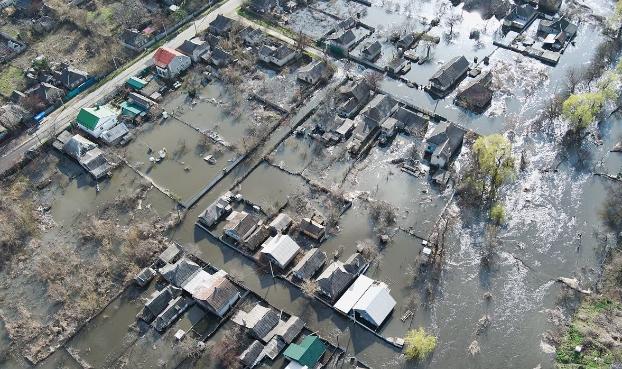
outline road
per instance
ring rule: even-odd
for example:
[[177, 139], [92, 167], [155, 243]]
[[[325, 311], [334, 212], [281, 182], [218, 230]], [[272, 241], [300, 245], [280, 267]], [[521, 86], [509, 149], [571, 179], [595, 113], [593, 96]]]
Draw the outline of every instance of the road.
[[[81, 108], [91, 106], [103, 97], [117, 89], [121, 85], [131, 76], [136, 74], [143, 69], [151, 64], [151, 59], [155, 51], [153, 51], [126, 68], [113, 78], [95, 90], [87, 94], [80, 95], [52, 113], [42, 121], [36, 132], [29, 136], [23, 138], [21, 142], [0, 158], [0, 177], [6, 172], [18, 164], [29, 150], [37, 148], [61, 131], [67, 128], [74, 120]], [[206, 30], [210, 22], [220, 14], [233, 17], [238, 7], [242, 5], [242, 0], [229, 0], [207, 14], [191, 23], [175, 37], [163, 45], [174, 48], [179, 46], [183, 41], [193, 37], [199, 32]]]

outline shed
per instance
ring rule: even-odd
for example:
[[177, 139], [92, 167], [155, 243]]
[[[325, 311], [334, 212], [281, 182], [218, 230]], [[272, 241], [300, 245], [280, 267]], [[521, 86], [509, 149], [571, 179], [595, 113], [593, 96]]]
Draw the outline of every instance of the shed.
[[158, 262], [163, 264], [164, 265], [169, 264], [174, 262], [177, 257], [181, 252], [179, 248], [176, 244], [172, 243], [160, 254], [158, 258]]
[[337, 302], [334, 307], [345, 314], [349, 314], [355, 305], [365, 293], [372, 285], [374, 281], [368, 277], [364, 275], [360, 275], [355, 281], [345, 292]]
[[154, 277], [156, 274], [155, 270], [150, 267], [146, 267], [135, 277], [135, 281], [138, 286], [143, 287], [149, 283]]
[[282, 233], [288, 229], [292, 223], [292, 219], [288, 214], [284, 213], [279, 213], [275, 218], [270, 224], [270, 228], [277, 232], [278, 233]]
[[354, 306], [354, 311], [364, 319], [378, 328], [382, 324], [397, 304], [390, 294], [388, 286], [384, 283], [380, 282], [376, 282], [371, 286]]
[[288, 346], [283, 355], [289, 359], [307, 367], [312, 368], [317, 364], [326, 350], [324, 343], [316, 336], [310, 335], [305, 337], [300, 344], [293, 343]]
[[270, 238], [265, 242], [261, 252], [274, 262], [283, 270], [294, 258], [300, 250], [299, 246], [290, 236], [278, 234], [275, 236]]
[[131, 88], [135, 90], [140, 90], [145, 87], [148, 83], [146, 80], [133, 76], [126, 81], [127, 85]]

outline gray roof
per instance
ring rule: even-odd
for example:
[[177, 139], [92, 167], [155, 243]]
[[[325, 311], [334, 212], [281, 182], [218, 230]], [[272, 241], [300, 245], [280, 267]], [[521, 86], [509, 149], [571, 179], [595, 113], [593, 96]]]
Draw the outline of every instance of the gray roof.
[[463, 56], [459, 56], [454, 58], [442, 66], [429, 80], [438, 88], [442, 90], [446, 90], [454, 84], [467, 72], [469, 67], [469, 63], [467, 59]]
[[270, 231], [268, 227], [264, 226], [260, 226], [244, 240], [244, 246], [251, 250], [251, 251], [255, 251], [258, 247], [262, 245], [270, 235]]
[[362, 53], [370, 56], [374, 56], [378, 54], [381, 50], [382, 47], [379, 41], [376, 41], [366, 46], [362, 51]]
[[221, 196], [215, 201], [207, 207], [205, 211], [199, 215], [199, 218], [202, 223], [210, 227], [218, 222], [222, 216], [231, 211], [230, 204], [234, 195], [229, 191]]
[[355, 277], [352, 273], [348, 272], [341, 261], [335, 261], [327, 267], [317, 280], [318, 286], [321, 292], [333, 300], [339, 297], [344, 290], [345, 290]]
[[356, 40], [356, 37], [352, 30], [348, 29], [349, 30], [342, 30], [335, 33], [329, 37], [329, 41], [330, 40], [340, 45], [346, 46], [355, 40]]
[[242, 240], [249, 236], [255, 229], [259, 223], [259, 219], [255, 216], [251, 214], [244, 212], [240, 212], [236, 213], [233, 213], [230, 219], [227, 223], [224, 228], [225, 232], [232, 234], [238, 237]]
[[177, 245], [173, 243], [174, 244], [170, 244], [160, 255], [158, 259], [165, 263], [172, 263], [175, 258], [179, 255], [181, 251]]
[[318, 248], [313, 248], [305, 253], [305, 254], [292, 270], [295, 276], [303, 280], [312, 278], [315, 274], [325, 263], [327, 258], [326, 253]]
[[245, 314], [241, 314], [244, 325], [251, 330], [254, 336], [265, 341], [265, 338], [278, 323], [280, 320], [279, 314], [273, 309], [269, 307], [265, 307], [258, 304], [254, 306], [252, 310]]
[[281, 338], [275, 336], [271, 339], [270, 339], [263, 350], [263, 354], [273, 360], [282, 352], [286, 345], [286, 341], [285, 343]]
[[169, 302], [181, 294], [181, 289], [172, 286], [168, 286], [162, 290], [154, 292], [144, 306], [143, 311], [139, 314], [140, 318], [148, 322], [152, 321], [158, 315], [168, 306]]
[[389, 117], [397, 103], [390, 95], [377, 94], [368, 105], [364, 112], [365, 117], [373, 120], [379, 124], [385, 119]]
[[364, 79], [359, 80], [352, 80], [348, 82], [340, 88], [340, 93], [347, 96], [352, 96], [358, 101], [362, 101], [367, 99], [370, 95], [370, 89], [367, 83]]
[[411, 33], [408, 33], [398, 40], [398, 46], [404, 48], [410, 48], [413, 43], [414, 43], [415, 39], [415, 38], [414, 34], [410, 32]]
[[67, 88], [72, 88], [73, 85], [83, 83], [88, 77], [88, 73], [84, 71], [74, 68], [70, 66], [65, 66], [61, 71], [56, 73], [56, 78], [61, 84]]
[[174, 264], [168, 264], [163, 267], [159, 269], [159, 272], [168, 282], [177, 287], [180, 287], [196, 273], [201, 267], [197, 264], [184, 257], [183, 257]]
[[211, 285], [204, 288], [196, 293], [194, 297], [201, 301], [205, 304], [210, 307], [216, 312], [220, 312], [233, 302], [238, 299], [240, 293], [237, 287], [225, 276], [217, 276]]
[[353, 274], [359, 274], [364, 268], [367, 264], [367, 263], [364, 257], [359, 253], [354, 253], [346, 260], [344, 264], [344, 268], [349, 272]]
[[298, 73], [299, 77], [303, 77], [307, 75], [314, 79], [318, 79], [323, 76], [327, 69], [327, 63], [324, 61], [317, 61], [317, 62], [309, 64], [299, 69]]
[[419, 136], [423, 136], [427, 129], [429, 120], [424, 116], [422, 114], [415, 112], [403, 107], [399, 107], [393, 115], [397, 120], [403, 123], [405, 127], [411, 131], [411, 133], [417, 132]]
[[274, 228], [277, 232], [281, 232], [286, 229], [290, 226], [292, 222], [292, 218], [286, 213], [279, 213], [272, 221], [270, 224], [270, 227]]
[[174, 300], [169, 302], [168, 306], [160, 313], [152, 324], [152, 325], [157, 331], [162, 332], [172, 324], [174, 320], [178, 318], [193, 302], [192, 299], [183, 296], [179, 296]]
[[255, 339], [249, 346], [239, 357], [240, 361], [247, 367], [252, 368], [258, 364], [263, 358], [262, 353], [265, 347], [262, 343]]
[[203, 46], [206, 42], [198, 38], [194, 38], [190, 40], [184, 40], [184, 41], [176, 50], [181, 52], [189, 56], [193, 54], [195, 50]]
[[218, 33], [227, 32], [231, 28], [233, 24], [233, 20], [220, 14], [218, 14], [216, 18], [209, 24], [209, 28], [217, 32]]
[[66, 153], [70, 156], [77, 160], [78, 160], [89, 151], [97, 147], [97, 145], [89, 140], [78, 134], [76, 134], [68, 140], [65, 144], [63, 148]]
[[279, 337], [286, 343], [291, 343], [301, 332], [305, 325], [304, 321], [300, 318], [296, 316], [290, 316], [287, 321], [280, 320], [276, 326], [263, 338], [266, 340], [273, 340], [275, 336]]

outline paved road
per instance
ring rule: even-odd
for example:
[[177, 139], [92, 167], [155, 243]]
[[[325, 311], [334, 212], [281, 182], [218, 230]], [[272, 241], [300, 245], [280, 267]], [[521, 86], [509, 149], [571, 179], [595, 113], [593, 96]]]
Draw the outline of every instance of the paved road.
[[[21, 161], [28, 150], [37, 148], [61, 131], [67, 128], [74, 120], [81, 108], [94, 105], [99, 99], [112, 92], [121, 85], [131, 76], [136, 74], [150, 64], [154, 52], [151, 52], [128, 67], [112, 79], [93, 91], [85, 95], [80, 95], [52, 113], [42, 121], [37, 131], [30, 136], [24, 137], [22, 141], [0, 158], [0, 176]], [[195, 35], [195, 27], [198, 32], [206, 30], [210, 22], [215, 19], [218, 14], [233, 16], [237, 8], [242, 4], [242, 0], [229, 0], [206, 15], [192, 23], [175, 37], [166, 43], [165, 46], [176, 48], [185, 40], [191, 38]]]

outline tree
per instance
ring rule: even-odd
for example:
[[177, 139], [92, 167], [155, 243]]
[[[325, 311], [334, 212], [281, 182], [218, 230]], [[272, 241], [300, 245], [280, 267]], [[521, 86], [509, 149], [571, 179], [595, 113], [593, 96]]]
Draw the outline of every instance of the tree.
[[475, 164], [475, 179], [481, 185], [481, 196], [486, 198], [492, 203], [496, 198], [498, 188], [513, 177], [515, 173], [515, 161], [511, 153], [512, 147], [510, 142], [503, 136], [499, 134], [478, 137], [473, 146], [473, 152]]
[[600, 92], [586, 92], [588, 93], [574, 94], [568, 97], [564, 102], [562, 108], [562, 115], [570, 122], [572, 131], [579, 131], [589, 126], [595, 119], [597, 115], [602, 109], [605, 102], [604, 94]]
[[495, 203], [491, 208], [490, 213], [490, 217], [493, 222], [498, 225], [504, 222], [505, 220], [505, 210], [502, 204], [498, 203]]
[[437, 340], [435, 336], [427, 334], [423, 327], [415, 330], [410, 330], [405, 337], [405, 354], [407, 358], [415, 360], [420, 359], [424, 359], [436, 348]]

